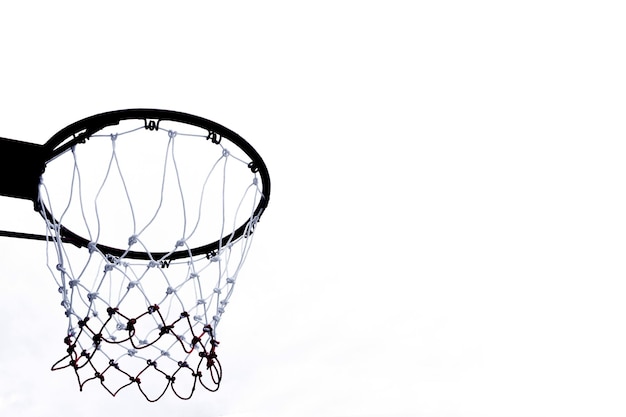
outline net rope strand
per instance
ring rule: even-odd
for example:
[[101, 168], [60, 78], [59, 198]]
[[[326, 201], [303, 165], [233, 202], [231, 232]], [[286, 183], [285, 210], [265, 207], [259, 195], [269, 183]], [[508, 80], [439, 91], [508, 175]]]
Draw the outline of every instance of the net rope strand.
[[[257, 220], [254, 214], [256, 205], [262, 196], [257, 176], [246, 156], [237, 154], [220, 140], [208, 140], [208, 135], [195, 132], [195, 127], [172, 122], [173, 128], [149, 129], [142, 119], [139, 127], [126, 124], [103, 129], [88, 138], [89, 145], [78, 144], [59, 157], [72, 169], [55, 171], [48, 167], [40, 183], [40, 203], [52, 214], [46, 217], [46, 256], [48, 268], [56, 283], [67, 322], [67, 330], [63, 340], [65, 354], [52, 366], [52, 370], [72, 369], [81, 391], [94, 380], [113, 396], [133, 385], [150, 403], [159, 400], [170, 390], [180, 399], [189, 399], [198, 387], [216, 392], [222, 379], [222, 368], [217, 356], [217, 328], [233, 293], [238, 275], [248, 254]], [[63, 226], [93, 239], [86, 250], [62, 241]], [[215, 251], [191, 257], [191, 250], [202, 239], [221, 242]], [[131, 249], [148, 253], [166, 253], [156, 260], [151, 254], [145, 261], [125, 257]], [[144, 141], [150, 149], [139, 161], [131, 155], [132, 147]], [[103, 252], [98, 244], [124, 248], [123, 255], [116, 257]], [[181, 248], [189, 253], [189, 258], [171, 260], [166, 257]], [[242, 238], [233, 239], [235, 228], [244, 221], [247, 225]], [[142, 171], [153, 167], [152, 175], [136, 181], [137, 169]], [[205, 236], [212, 233], [221, 234], [217, 238]], [[228, 241], [218, 238], [229, 234]], [[190, 161], [191, 156], [202, 159]]]

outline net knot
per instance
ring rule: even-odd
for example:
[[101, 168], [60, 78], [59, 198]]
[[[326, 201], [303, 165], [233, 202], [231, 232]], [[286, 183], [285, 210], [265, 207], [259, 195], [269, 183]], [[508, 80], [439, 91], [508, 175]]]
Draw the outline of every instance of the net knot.
[[118, 309], [119, 308], [108, 307], [107, 310], [108, 315], [111, 316], [117, 313]]
[[159, 266], [160, 264], [159, 262], [152, 260], [151, 259], [148, 263], [148, 267], [151, 268], [153, 268]]
[[111, 132], [110, 137], [112, 141], [116, 141], [118, 136], [118, 134], [116, 133], [112, 133]]
[[185, 245], [186, 241], [183, 239], [176, 241], [176, 247], [180, 247]]
[[227, 278], [226, 282], [229, 284], [233, 284], [235, 282], [235, 278]]
[[222, 153], [223, 157], [227, 157], [231, 154], [230, 153], [227, 149], [223, 149]]
[[66, 272], [64, 267], [63, 264], [57, 264], [56, 267], [57, 270], [61, 272]]
[[221, 295], [221, 289], [219, 288], [214, 288], [213, 292], [219, 295], [220, 293]]
[[155, 304], [156, 305], [149, 306], [147, 310], [149, 314], [153, 314], [155, 312], [159, 310], [159, 306]]
[[92, 253], [96, 251], [97, 249], [97, 244], [94, 242], [89, 242], [87, 246], [89, 253]]
[[166, 290], [166, 294], [170, 295], [176, 292], [176, 290], [171, 287], [168, 287]]
[[169, 334], [171, 330], [172, 330], [174, 326], [172, 325], [166, 326], [168, 325], [160, 327], [160, 329], [159, 333], [162, 337], [162, 335]]
[[128, 238], [128, 246], [131, 246], [137, 243], [138, 239], [137, 235], [133, 235]]
[[137, 281], [130, 281], [127, 287], [127, 289], [131, 289], [135, 287], [137, 285]]
[[[135, 329], [134, 325], [135, 325], [137, 320], [133, 318], [134, 319], [130, 319], [125, 327], [125, 329], [129, 331], [133, 331]], [[121, 328], [120, 330], [122, 330]]]
[[104, 268], [105, 273], [106, 272], [109, 272], [113, 270], [114, 269], [114, 265], [110, 263], [107, 263]]
[[172, 139], [176, 137], [177, 133], [176, 131], [169, 130], [168, 133], [169, 138]]
[[69, 283], [70, 288], [73, 288], [78, 285], [80, 281], [76, 279], [77, 280], [70, 280]]
[[87, 298], [90, 302], [96, 300], [98, 296], [98, 292], [93, 292], [95, 293], [89, 293], [87, 294]]

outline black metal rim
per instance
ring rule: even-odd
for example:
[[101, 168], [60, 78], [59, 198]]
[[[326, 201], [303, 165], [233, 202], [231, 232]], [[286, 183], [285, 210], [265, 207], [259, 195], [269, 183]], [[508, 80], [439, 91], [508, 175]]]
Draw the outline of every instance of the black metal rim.
[[[229, 129], [212, 121], [190, 114], [173, 111], [157, 109], [128, 109], [103, 113], [89, 117], [69, 125], [54, 135], [44, 146], [47, 156], [46, 161], [49, 162], [75, 145], [84, 142], [93, 134], [108, 126], [117, 125], [120, 121], [133, 119], [144, 120], [147, 128], [158, 128], [158, 123], [163, 120], [184, 123], [205, 129], [216, 134], [221, 138], [228, 140], [243, 151], [252, 160], [250, 168], [260, 176], [262, 185], [262, 195], [253, 215], [253, 220], [249, 220], [237, 228], [234, 232], [208, 244], [190, 249], [171, 252], [138, 252], [96, 244], [97, 249], [110, 256], [144, 260], [173, 260], [187, 258], [191, 256], [210, 255], [229, 242], [239, 240], [252, 226], [251, 221], [258, 221], [269, 203], [270, 191], [270, 178], [266, 165], [258, 153], [249, 143], [236, 133]], [[91, 242], [61, 225], [60, 233], [63, 241], [71, 243], [79, 247], [87, 247]], [[49, 220], [59, 224], [46, 207], [42, 207], [41, 214]]]

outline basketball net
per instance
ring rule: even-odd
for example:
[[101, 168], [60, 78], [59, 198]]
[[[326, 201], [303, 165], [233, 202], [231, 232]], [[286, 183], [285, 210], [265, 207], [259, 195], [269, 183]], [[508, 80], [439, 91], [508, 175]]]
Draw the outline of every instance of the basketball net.
[[[240, 271], [248, 254], [258, 217], [253, 213], [262, 195], [257, 174], [246, 155], [228, 147], [219, 135], [182, 123], [129, 120], [106, 128], [88, 137], [88, 145], [77, 144], [48, 164], [41, 181], [39, 200], [47, 231], [47, 264], [57, 284], [61, 305], [67, 319], [67, 333], [64, 338], [65, 354], [53, 365], [52, 370], [68, 369], [75, 372], [81, 390], [92, 381], [100, 383], [113, 397], [126, 387], [136, 386], [148, 401], [157, 401], [170, 389], [178, 397], [188, 400], [199, 386], [214, 392], [220, 385], [222, 370], [216, 354], [219, 323], [229, 303]], [[87, 248], [77, 248], [66, 230], [88, 238]], [[218, 242], [210, 252], [198, 254], [191, 250], [207, 242]], [[242, 235], [236, 238], [235, 229], [242, 224], [246, 225]], [[106, 249], [111, 247], [123, 249], [113, 255]]]

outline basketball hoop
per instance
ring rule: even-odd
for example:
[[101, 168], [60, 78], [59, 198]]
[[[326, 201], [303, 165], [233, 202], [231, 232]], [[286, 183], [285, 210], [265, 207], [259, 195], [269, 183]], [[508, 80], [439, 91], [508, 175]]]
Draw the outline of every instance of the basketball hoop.
[[131, 109], [100, 114], [77, 122], [60, 131], [43, 146], [0, 138], [0, 158], [27, 161], [21, 168], [18, 182], [0, 185], [0, 195], [32, 200], [44, 220], [46, 233], [42, 235], [0, 231], [3, 236], [45, 240], [48, 267], [54, 277], [67, 322], [67, 334], [63, 337], [65, 353], [53, 366], [52, 370], [69, 369], [74, 370], [81, 390], [91, 381], [98, 381], [113, 397], [125, 387], [136, 386], [148, 401], [157, 401], [170, 389], [178, 398], [189, 399], [199, 386], [213, 392], [219, 388], [223, 371], [216, 355], [218, 326], [232, 295], [240, 271], [247, 257], [257, 225], [269, 201], [270, 181], [267, 169], [259, 154], [239, 135], [218, 124], [193, 115], [163, 110]]

